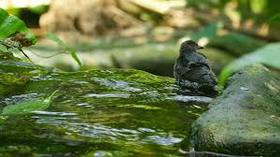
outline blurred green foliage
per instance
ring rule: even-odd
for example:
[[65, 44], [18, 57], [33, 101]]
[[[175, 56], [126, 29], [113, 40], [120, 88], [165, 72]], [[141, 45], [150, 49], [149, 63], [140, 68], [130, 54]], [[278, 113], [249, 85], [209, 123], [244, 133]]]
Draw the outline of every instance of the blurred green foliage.
[[17, 17], [12, 15], [10, 15], [4, 10], [0, 8], [0, 39], [4, 39], [16, 34], [16, 33], [20, 33], [24, 35], [27, 40], [34, 44], [36, 43], [37, 39], [30, 29], [27, 28], [24, 22]]
[[38, 14], [42, 14], [46, 12], [47, 12], [47, 11], [49, 7], [45, 5], [42, 5], [38, 6], [30, 8], [28, 9], [33, 13]]
[[265, 41], [257, 39], [247, 35], [240, 33], [235, 32], [231, 32], [229, 33], [221, 36], [217, 36], [211, 40], [210, 41], [209, 46], [216, 47], [223, 50], [227, 51], [234, 56], [236, 56], [238, 57], [250, 52], [267, 44]]
[[82, 66], [82, 63], [80, 59], [77, 54], [77, 51], [73, 48], [64, 43], [59, 37], [52, 33], [48, 33], [47, 32], [46, 37], [52, 41], [53, 41], [59, 45], [63, 51], [69, 53], [72, 57], [78, 64], [80, 66]]
[[218, 23], [213, 23], [201, 28], [199, 31], [190, 33], [190, 34], [186, 36], [186, 38], [190, 38], [195, 41], [197, 42], [202, 39], [207, 39], [208, 43], [208, 46], [214, 47], [225, 50], [234, 56], [238, 56], [237, 57], [250, 52], [265, 45], [266, 43], [265, 41], [258, 39], [252, 37], [241, 33], [235, 32], [229, 32], [222, 35], [218, 35], [218, 31], [223, 28], [223, 23], [221, 22], [216, 22]]
[[19, 8], [9, 8], [5, 10], [10, 14], [18, 17], [20, 15], [21, 9]]
[[[8, 12], [0, 8], [0, 39], [5, 39], [17, 34], [18, 33], [19, 33], [23, 34], [25, 39], [29, 41], [33, 44], [35, 44], [37, 40], [36, 36], [34, 35], [30, 29], [26, 27], [25, 23], [17, 17], [9, 14]], [[49, 39], [55, 42], [60, 46], [63, 51], [69, 53], [72, 57], [81, 67], [82, 63], [77, 54], [76, 50], [71, 47], [70, 47], [67, 45], [60, 39], [55, 35], [50, 33], [49, 33], [45, 36]], [[4, 47], [0, 45], [0, 50], [5, 51]]]
[[41, 5], [37, 6], [28, 8], [21, 8], [11, 7], [6, 9], [6, 10], [8, 13], [18, 17], [20, 17], [20, 15], [23, 10], [27, 10], [31, 12], [32, 13], [40, 15], [48, 11], [49, 7], [48, 5]]
[[220, 83], [222, 85], [224, 85], [227, 78], [234, 72], [235, 72], [248, 65], [259, 63], [275, 68], [280, 69], [280, 60], [279, 62], [280, 56], [280, 52], [279, 54], [280, 47], [280, 43], [275, 43], [271, 44], [268, 44], [268, 45], [242, 57], [232, 62], [224, 68], [220, 75], [220, 79], [219, 77]]
[[[193, 0], [186, 0], [188, 5], [194, 7], [202, 9], [219, 9], [221, 12], [225, 10], [225, 8], [229, 7], [230, 2], [231, 3], [236, 5], [236, 10], [241, 14], [242, 18], [243, 19], [252, 18], [258, 22], [262, 22], [266, 21], [270, 18], [278, 14], [280, 9], [279, 4], [279, 0], [199, 0], [201, 1]], [[233, 7], [232, 4], [230, 7]]]
[[190, 36], [192, 40], [197, 41], [202, 38], [208, 38], [206, 39], [211, 40], [216, 37], [217, 37], [218, 30], [223, 27], [223, 23], [221, 22], [217, 22], [219, 23], [214, 23], [210, 24], [207, 26], [200, 29], [200, 31], [191, 33]]

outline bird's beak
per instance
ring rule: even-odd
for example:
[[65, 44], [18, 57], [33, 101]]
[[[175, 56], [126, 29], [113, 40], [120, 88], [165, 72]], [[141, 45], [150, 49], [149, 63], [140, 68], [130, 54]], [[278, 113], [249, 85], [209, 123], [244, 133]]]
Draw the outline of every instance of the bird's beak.
[[204, 49], [204, 47], [200, 46], [198, 46], [198, 49]]

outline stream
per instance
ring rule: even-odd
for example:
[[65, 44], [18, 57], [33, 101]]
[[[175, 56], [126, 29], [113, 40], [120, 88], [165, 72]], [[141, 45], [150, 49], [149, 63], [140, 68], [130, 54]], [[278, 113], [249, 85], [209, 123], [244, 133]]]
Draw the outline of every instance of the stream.
[[190, 146], [188, 138], [192, 123], [206, 108], [211, 99], [206, 97], [202, 97], [180, 96], [175, 93], [176, 89], [173, 79], [165, 77], [160, 77], [144, 72], [136, 70], [123, 70], [113, 69], [111, 70], [94, 70], [83, 72], [64, 73], [58, 72], [43, 75], [35, 72], [29, 71], [30, 77], [30, 81], [19, 90], [11, 92], [1, 99], [0, 109], [8, 105], [13, 105], [18, 102], [47, 97], [53, 90], [58, 90], [49, 108], [43, 111], [34, 111], [30, 114], [20, 114], [2, 118], [0, 121], [0, 156], [6, 157], [13, 156], [57, 157], [62, 156], [92, 156], [96, 157], [119, 156], [179, 156], [186, 155], [182, 152], [189, 150], [181, 150], [181, 146]]

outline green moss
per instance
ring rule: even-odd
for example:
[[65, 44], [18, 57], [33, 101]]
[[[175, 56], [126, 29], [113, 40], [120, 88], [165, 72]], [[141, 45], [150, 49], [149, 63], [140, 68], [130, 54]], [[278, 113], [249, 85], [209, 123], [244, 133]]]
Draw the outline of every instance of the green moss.
[[0, 39], [4, 39], [9, 37], [17, 33], [22, 33], [28, 41], [29, 41], [33, 44], [35, 44], [37, 40], [35, 36], [32, 32], [32, 31], [27, 28], [24, 22], [17, 17], [15, 16], [10, 15], [4, 10], [0, 8]]
[[[131, 156], [179, 156], [179, 144], [184, 137], [188, 135], [190, 125], [205, 108], [194, 103], [182, 103], [179, 105], [176, 100], [172, 99], [175, 94], [174, 79], [165, 77], [156, 76], [139, 70], [129, 69], [119, 69], [101, 70], [93, 69], [88, 71], [72, 72], [56, 72], [28, 63], [24, 63], [12, 61], [0, 61], [0, 70], [4, 71], [0, 77], [3, 89], [9, 89], [5, 94], [1, 93], [1, 100], [0, 109], [5, 111], [6, 106], [26, 105], [12, 110], [20, 113], [26, 106], [31, 107], [23, 114], [10, 116], [0, 121], [0, 137], [1, 141], [0, 146], [0, 156], [3, 155], [7, 156], [11, 154], [20, 156], [25, 150], [25, 148], [29, 148], [31, 153], [65, 156], [70, 153], [76, 156], [83, 156], [103, 153], [115, 156], [123, 156], [127, 154]], [[49, 106], [41, 108], [45, 111], [29, 113], [38, 107], [38, 102], [35, 100], [42, 100], [51, 94], [56, 89], [57, 93]], [[8, 148], [12, 147], [17, 149], [13, 151]], [[22, 77], [27, 79], [25, 80], [19, 79]], [[14, 87], [10, 90], [10, 86]]]

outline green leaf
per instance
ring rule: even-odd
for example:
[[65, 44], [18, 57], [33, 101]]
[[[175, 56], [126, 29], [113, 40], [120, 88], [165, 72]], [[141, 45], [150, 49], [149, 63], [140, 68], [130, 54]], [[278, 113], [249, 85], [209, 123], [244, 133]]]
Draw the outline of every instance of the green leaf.
[[0, 38], [6, 38], [13, 34], [14, 34], [25, 27], [25, 23], [24, 25], [23, 21], [19, 20], [17, 17], [13, 16], [9, 16], [3, 20], [0, 26], [0, 30], [1, 30], [0, 34]]
[[224, 68], [220, 75], [220, 85], [224, 85], [227, 78], [234, 72], [246, 66], [258, 63], [264, 64], [272, 67], [278, 69], [280, 69], [280, 52], [279, 54], [280, 47], [280, 43], [271, 43], [273, 44], [269, 44], [249, 54], [245, 55], [242, 57], [232, 62]]
[[51, 40], [57, 43], [57, 45], [59, 45], [63, 50], [71, 55], [73, 59], [77, 62], [79, 66], [82, 66], [82, 63], [80, 59], [77, 54], [77, 51], [73, 48], [70, 47], [63, 42], [59, 37], [54, 34], [48, 32], [47, 34], [46, 32], [46, 37]]
[[33, 44], [35, 44], [37, 40], [35, 36], [30, 29], [27, 28], [24, 22], [15, 16], [10, 15], [4, 10], [0, 8], [0, 39], [4, 39], [9, 37], [17, 33], [20, 33], [24, 35], [26, 39], [32, 43]]
[[58, 38], [59, 37], [54, 34], [49, 32], [47, 34], [46, 32], [46, 37], [51, 40], [57, 43], [57, 44], [65, 47], [66, 46], [64, 42], [62, 40]]
[[73, 48], [68, 48], [70, 47], [66, 48], [66, 52], [67, 50], [71, 55], [73, 59], [77, 62], [79, 66], [82, 66], [82, 63], [80, 59], [77, 54], [76, 50]]
[[46, 109], [50, 106], [53, 95], [54, 96], [57, 91], [56, 89], [50, 96], [45, 99], [38, 99], [21, 102], [17, 103], [18, 104], [6, 106], [3, 110], [2, 115], [12, 115], [27, 114], [32, 113], [34, 111], [41, 111]]
[[2, 24], [5, 18], [6, 19], [9, 15], [7, 12], [0, 8], [0, 24]]

